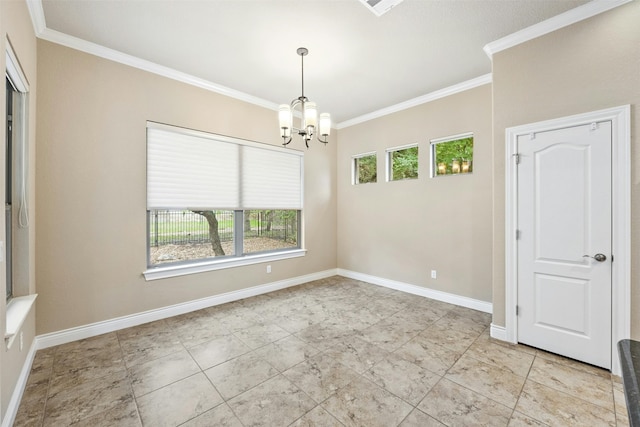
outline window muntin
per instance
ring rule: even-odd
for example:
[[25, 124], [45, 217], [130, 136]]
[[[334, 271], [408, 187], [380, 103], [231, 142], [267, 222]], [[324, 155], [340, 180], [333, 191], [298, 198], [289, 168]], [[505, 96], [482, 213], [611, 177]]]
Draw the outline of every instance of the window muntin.
[[473, 144], [474, 140], [473, 133], [467, 133], [431, 140], [431, 177], [447, 175], [468, 174], [473, 172]]
[[233, 261], [256, 254], [271, 253], [300, 249], [302, 194], [302, 152], [149, 122], [147, 122], [147, 226], [148, 268], [214, 260], [220, 262]]
[[387, 181], [394, 181], [408, 179], [414, 179], [418, 178], [418, 144], [413, 144], [411, 145], [386, 149]]
[[377, 182], [377, 156], [375, 152], [371, 153], [367, 153], [358, 155], [352, 158], [352, 182], [354, 185], [370, 183], [374, 183]]

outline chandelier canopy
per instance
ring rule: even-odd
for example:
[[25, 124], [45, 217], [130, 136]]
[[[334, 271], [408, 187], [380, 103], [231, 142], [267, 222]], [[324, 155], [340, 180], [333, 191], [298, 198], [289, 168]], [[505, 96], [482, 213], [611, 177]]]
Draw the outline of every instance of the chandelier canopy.
[[[301, 47], [297, 49], [297, 53], [301, 58], [302, 80], [302, 92], [301, 96], [293, 100], [290, 105], [284, 104], [279, 106], [279, 117], [280, 133], [283, 140], [283, 145], [288, 145], [292, 140], [292, 134], [296, 133], [304, 139], [306, 147], [309, 148], [309, 142], [318, 130], [317, 140], [325, 144], [329, 143], [327, 138], [330, 134], [331, 123], [330, 114], [323, 113], [318, 116], [317, 108], [315, 103], [308, 100], [304, 93], [304, 58], [308, 53], [308, 49]], [[293, 112], [299, 107], [302, 114], [301, 128], [295, 128], [293, 125]]]

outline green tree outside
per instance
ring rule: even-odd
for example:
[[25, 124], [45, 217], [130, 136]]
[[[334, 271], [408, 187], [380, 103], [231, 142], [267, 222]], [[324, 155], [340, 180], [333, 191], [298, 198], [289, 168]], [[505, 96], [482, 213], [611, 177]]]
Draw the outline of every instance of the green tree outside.
[[461, 165], [464, 160], [469, 161], [469, 168], [467, 172], [472, 172], [473, 148], [473, 137], [459, 139], [435, 144], [435, 155], [434, 166], [436, 169], [437, 175], [442, 175], [438, 166], [443, 163], [445, 164], [446, 174], [453, 174], [452, 165], [454, 160], [458, 160]]
[[391, 152], [392, 180], [397, 180], [417, 178], [418, 176], [418, 147], [416, 146]]
[[358, 176], [357, 184], [371, 183], [375, 183], [377, 180], [377, 158], [375, 154], [356, 158], [356, 169]]

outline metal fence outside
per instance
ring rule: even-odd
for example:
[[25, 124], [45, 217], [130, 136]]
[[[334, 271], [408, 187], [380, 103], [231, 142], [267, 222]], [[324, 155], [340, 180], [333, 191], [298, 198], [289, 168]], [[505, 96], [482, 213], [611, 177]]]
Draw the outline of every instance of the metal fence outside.
[[[150, 210], [149, 214], [149, 226], [150, 246], [155, 247], [170, 244], [178, 245], [189, 244], [200, 244], [211, 243], [209, 232], [209, 225], [205, 217], [190, 210]], [[244, 211], [244, 220], [243, 229], [245, 238], [256, 237], [264, 237], [296, 243], [298, 231], [298, 211], [260, 210]], [[218, 222], [218, 232], [221, 242], [233, 241], [235, 211], [214, 211]]]

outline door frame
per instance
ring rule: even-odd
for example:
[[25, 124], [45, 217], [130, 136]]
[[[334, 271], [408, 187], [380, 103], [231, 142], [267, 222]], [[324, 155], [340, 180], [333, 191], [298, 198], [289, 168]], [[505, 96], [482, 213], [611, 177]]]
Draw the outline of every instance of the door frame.
[[518, 319], [516, 315], [516, 307], [518, 299], [518, 256], [516, 238], [518, 211], [518, 187], [516, 159], [518, 137], [548, 131], [605, 121], [612, 121], [612, 253], [615, 259], [612, 265], [612, 295], [611, 370], [613, 374], [620, 375], [620, 368], [616, 343], [620, 340], [630, 338], [631, 315], [630, 306], [630, 250], [631, 240], [630, 213], [631, 163], [630, 150], [630, 105], [623, 106], [512, 127], [506, 129], [505, 172], [506, 176], [505, 227], [505, 340], [514, 344], [518, 342]]

